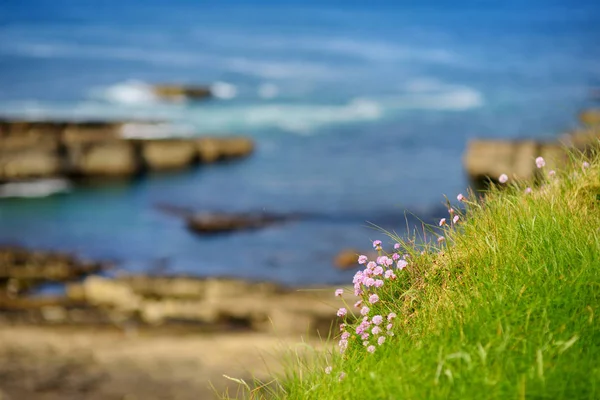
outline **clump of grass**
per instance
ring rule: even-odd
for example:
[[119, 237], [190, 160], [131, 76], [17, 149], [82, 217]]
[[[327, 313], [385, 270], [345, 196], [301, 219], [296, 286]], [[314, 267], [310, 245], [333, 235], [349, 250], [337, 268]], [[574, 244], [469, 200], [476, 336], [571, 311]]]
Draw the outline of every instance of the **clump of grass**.
[[420, 244], [391, 235], [390, 239], [396, 242], [393, 254], [383, 254], [380, 241], [373, 242], [380, 255], [376, 260], [358, 259], [366, 267], [354, 277], [354, 290], [359, 302], [339, 310], [337, 315], [351, 317], [340, 327], [334, 351], [320, 354], [320, 361], [289, 367], [275, 390], [255, 398], [316, 399], [598, 399], [600, 394], [600, 160], [597, 154], [585, 160], [581, 155], [574, 158], [571, 166], [562, 171], [546, 171], [543, 158], [535, 161], [544, 179], [540, 187], [530, 188], [527, 182], [513, 182], [504, 174], [483, 198], [459, 195], [458, 199], [464, 207], [449, 207], [449, 217], [439, 222], [441, 228]]

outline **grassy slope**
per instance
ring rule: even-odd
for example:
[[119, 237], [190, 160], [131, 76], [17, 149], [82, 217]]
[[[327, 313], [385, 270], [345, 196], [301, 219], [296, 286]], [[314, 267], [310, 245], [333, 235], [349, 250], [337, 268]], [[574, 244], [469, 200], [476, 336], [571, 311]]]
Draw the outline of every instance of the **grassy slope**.
[[[369, 315], [398, 313], [394, 329], [395, 336], [390, 338], [372, 354], [367, 352], [360, 339], [354, 335], [343, 358], [338, 353], [320, 354], [320, 363], [290, 365], [275, 393], [254, 392], [252, 397], [298, 399], [599, 399], [600, 395], [600, 161], [595, 156], [590, 169], [581, 169], [581, 160], [575, 160], [573, 168], [560, 172], [530, 194], [524, 194], [524, 186], [512, 186], [506, 190], [493, 190], [484, 202], [467, 200], [467, 211], [455, 228], [446, 228], [447, 244], [441, 256], [433, 245], [424, 256], [412, 249], [412, 261], [407, 269], [398, 272], [398, 279], [376, 290], [382, 298]], [[331, 375], [322, 372], [326, 364], [334, 367]], [[338, 378], [342, 371], [347, 375], [340, 383]]]

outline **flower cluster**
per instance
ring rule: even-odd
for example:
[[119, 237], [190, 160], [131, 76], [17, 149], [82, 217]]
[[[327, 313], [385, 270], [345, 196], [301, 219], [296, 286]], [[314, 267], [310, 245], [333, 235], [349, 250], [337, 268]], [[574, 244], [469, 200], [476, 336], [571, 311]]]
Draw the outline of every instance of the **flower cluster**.
[[[397, 279], [397, 272], [408, 267], [407, 256], [396, 252], [390, 256], [382, 254], [382, 242], [378, 240], [373, 242], [373, 247], [379, 252], [379, 256], [374, 260], [370, 260], [364, 255], [358, 256], [358, 263], [366, 267], [362, 270], [358, 270], [353, 279], [354, 294], [360, 298], [354, 305], [362, 318], [352, 332], [345, 323], [340, 325], [341, 336], [338, 344], [341, 353], [345, 352], [349, 346], [350, 340], [354, 339], [361, 343], [369, 353], [375, 352], [377, 347], [385, 343], [386, 337], [393, 336], [393, 321], [396, 316], [395, 312], [385, 312], [386, 307], [381, 297], [386, 283]], [[345, 317], [349, 311], [345, 308], [340, 308], [337, 312], [338, 316]], [[343, 289], [337, 289], [334, 294], [340, 297], [343, 293]], [[401, 244], [395, 244], [394, 249], [399, 250]]]

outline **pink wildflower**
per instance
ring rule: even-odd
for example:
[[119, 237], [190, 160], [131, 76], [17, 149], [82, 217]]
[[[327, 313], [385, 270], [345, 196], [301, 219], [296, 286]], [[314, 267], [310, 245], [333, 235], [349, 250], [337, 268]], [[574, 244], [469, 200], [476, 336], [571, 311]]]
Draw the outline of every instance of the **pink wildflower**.
[[341, 336], [341, 340], [346, 340], [350, 337], [350, 333], [348, 332], [343, 332]]
[[398, 261], [396, 260], [400, 259], [400, 255], [398, 253], [394, 253], [392, 256], [392, 260], [394, 261]]
[[387, 317], [387, 320], [390, 321], [397, 317], [396, 313], [392, 312], [393, 313], [389, 313]]
[[344, 317], [347, 313], [347, 312], [346, 308], [342, 308], [344, 307], [340, 308], [337, 312], [337, 316], [340, 317]]
[[376, 348], [374, 347], [376, 346], [371, 345], [367, 347], [367, 351], [370, 353], [374, 353]]
[[372, 305], [373, 304], [379, 301], [379, 296], [377, 294], [373, 294], [369, 297], [369, 301]]
[[347, 349], [348, 345], [348, 341], [346, 340], [340, 340], [339, 343], [340, 352], [342, 353]]
[[390, 323], [386, 326], [386, 330], [390, 331], [392, 329], [393, 325], [394, 324]]
[[370, 310], [370, 308], [366, 306], [362, 307], [362, 308], [360, 312], [362, 316], [363, 314], [363, 316], [368, 314]]
[[377, 266], [373, 271], [373, 275], [378, 276], [382, 275], [384, 271], [382, 267], [381, 266]]
[[509, 178], [508, 177], [506, 174], [501, 174], [499, 178], [499, 182], [503, 184], [507, 182]]
[[399, 260], [397, 263], [397, 268], [400, 270], [404, 269], [408, 264], [405, 260]]
[[446, 218], [442, 218], [441, 220], [440, 218], [439, 225], [440, 227], [446, 225]]
[[375, 281], [374, 286], [377, 288], [379, 288], [383, 286], [384, 285], [384, 281], [380, 279], [376, 280]]
[[449, 208], [448, 211], [448, 212], [451, 216], [455, 211], [453, 208]]
[[341, 372], [338, 379], [340, 380], [338, 381], [343, 381], [341, 380], [345, 379], [346, 375], [345, 372]]
[[384, 318], [380, 315], [377, 315], [372, 318], [372, 322], [376, 325], [380, 325], [382, 323], [383, 319]]
[[337, 297], [341, 297], [343, 293], [343, 289], [339, 288], [340, 289], [336, 289], [335, 292], [335, 296]]
[[459, 215], [455, 215], [453, 218], [453, 223], [455, 224], [457, 223], [459, 219]]
[[360, 255], [358, 258], [358, 263], [361, 264], [361, 265], [366, 263], [368, 259], [366, 255]]
[[395, 279], [396, 277], [396, 276], [392, 270], [387, 270], [384, 275], [386, 279]]
[[362, 304], [362, 300], [363, 299], [359, 300], [354, 304], [354, 307], [359, 308]]
[[457, 196], [457, 200], [460, 201], [465, 201], [465, 196], [464, 198], [463, 194], [458, 194]]
[[526, 194], [530, 194], [532, 192], [532, 188], [531, 187], [527, 187], [525, 190], [525, 191]]
[[345, 323], [341, 323], [339, 327], [340, 331], [344, 331], [345, 327], [346, 329], [346, 325]]
[[369, 341], [363, 341], [363, 343], [362, 343], [364, 347], [366, 347], [370, 344]]
[[537, 157], [535, 161], [536, 164], [538, 168], [542, 168], [546, 165], [545, 161], [543, 157]]
[[373, 261], [371, 261], [367, 264], [367, 268], [371, 270], [373, 270], [375, 267], [376, 269], [377, 263]]
[[445, 241], [445, 237], [444, 236], [440, 236], [439, 238], [438, 236], [437, 242], [440, 243], [444, 241]]
[[378, 345], [380, 345], [380, 346], [385, 342], [386, 338], [384, 336], [380, 336], [382, 337], [379, 337], [377, 341]]
[[396, 249], [396, 250], [400, 248], [401, 247], [400, 243], [395, 243], [394, 245], [394, 249]]
[[379, 240], [375, 240], [373, 243], [373, 247], [378, 250], [382, 249], [381, 248], [381, 244], [383, 243]]
[[363, 272], [361, 271], [357, 271], [354, 276], [353, 279], [353, 284], [362, 283], [363, 279]]
[[371, 331], [373, 335], [377, 335], [381, 333], [381, 328], [377, 326], [376, 326], [372, 328], [372, 331]]
[[361, 339], [366, 340], [369, 338], [370, 334], [366, 332], [361, 335]]
[[332, 371], [332, 367], [331, 366], [327, 366], [325, 369], [325, 373], [329, 375]]
[[393, 261], [388, 257], [386, 256], [382, 256], [377, 259], [378, 264], [386, 266], [388, 266], [392, 265]]
[[586, 169], [590, 167], [590, 163], [586, 161], [587, 162], [583, 162], [582, 167], [584, 169]]
[[550, 177], [554, 177], [556, 173], [554, 170], [550, 170], [548, 173], [548, 174]]
[[365, 280], [364, 285], [368, 287], [374, 286], [375, 282], [376, 281], [372, 278], [367, 278], [369, 279]]

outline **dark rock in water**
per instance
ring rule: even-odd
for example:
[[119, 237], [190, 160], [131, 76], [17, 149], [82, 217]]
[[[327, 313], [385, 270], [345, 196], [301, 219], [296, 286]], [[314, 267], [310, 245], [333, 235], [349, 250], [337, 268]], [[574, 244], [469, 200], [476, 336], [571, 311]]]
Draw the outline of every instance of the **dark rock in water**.
[[250, 230], [263, 228], [267, 226], [292, 220], [294, 217], [290, 215], [283, 215], [264, 213], [240, 213], [236, 214], [222, 213], [198, 213], [187, 217], [187, 227], [193, 232], [206, 235], [211, 234], [231, 232], [245, 230]]
[[80, 278], [89, 274], [97, 273], [110, 267], [107, 263], [81, 261], [73, 256], [68, 254], [40, 251], [33, 251], [16, 247], [2, 247], [0, 251], [0, 287], [5, 286], [15, 292], [21, 291], [41, 282], [56, 281], [64, 282]]
[[205, 86], [181, 85], [169, 84], [159, 84], [152, 87], [155, 95], [161, 98], [169, 100], [183, 100], [187, 99], [196, 100], [205, 99], [211, 97], [212, 93], [210, 87]]

